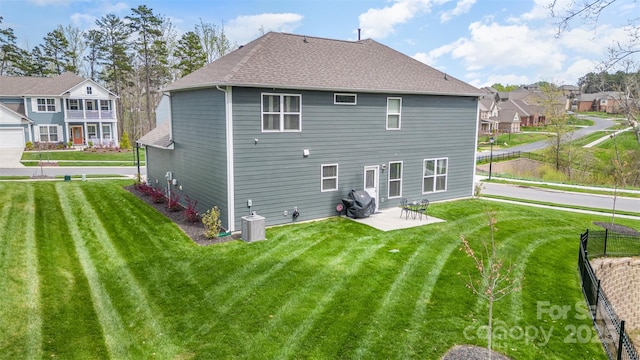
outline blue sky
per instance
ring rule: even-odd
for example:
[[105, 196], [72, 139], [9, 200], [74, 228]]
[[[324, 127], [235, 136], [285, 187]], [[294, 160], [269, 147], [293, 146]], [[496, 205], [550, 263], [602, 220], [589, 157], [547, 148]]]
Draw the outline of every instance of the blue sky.
[[[591, 71], [607, 56], [607, 47], [626, 38], [624, 27], [629, 19], [640, 17], [640, 5], [633, 0], [617, 0], [596, 23], [592, 21], [576, 21], [560, 37], [556, 37], [556, 27], [546, 7], [551, 0], [274, 0], [158, 0], [136, 1], [68, 0], [0, 0], [0, 16], [4, 17], [1, 27], [13, 27], [20, 46], [26, 48], [41, 44], [44, 36], [59, 25], [73, 24], [84, 30], [95, 27], [95, 20], [111, 12], [123, 18], [131, 13], [130, 9], [144, 3], [158, 14], [169, 17], [180, 33], [193, 30], [200, 21], [222, 25], [233, 43], [240, 45], [259, 37], [260, 29], [355, 41], [360, 27], [362, 38], [371, 38], [475, 86], [487, 86], [494, 83], [511, 84], [527, 84], [542, 80], [565, 84], [575, 84], [578, 78]], [[568, 3], [572, 0], [556, 0], [560, 5]]]

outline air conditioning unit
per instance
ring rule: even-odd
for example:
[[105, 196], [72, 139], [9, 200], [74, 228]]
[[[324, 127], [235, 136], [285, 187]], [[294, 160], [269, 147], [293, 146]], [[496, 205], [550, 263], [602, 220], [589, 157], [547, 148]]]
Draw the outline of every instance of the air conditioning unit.
[[245, 216], [241, 218], [241, 236], [242, 240], [249, 242], [257, 241], [265, 239], [265, 218], [261, 216], [253, 214], [253, 215]]

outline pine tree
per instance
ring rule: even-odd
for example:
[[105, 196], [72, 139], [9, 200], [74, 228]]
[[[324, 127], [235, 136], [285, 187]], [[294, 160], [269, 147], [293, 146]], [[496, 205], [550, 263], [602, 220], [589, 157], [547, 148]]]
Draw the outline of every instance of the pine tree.
[[179, 59], [179, 63], [175, 67], [180, 70], [180, 77], [185, 76], [205, 65], [207, 60], [207, 56], [202, 47], [200, 38], [195, 32], [186, 32], [178, 42], [177, 48], [173, 55]]
[[70, 55], [68, 51], [69, 44], [62, 31], [58, 28], [47, 34], [44, 38], [44, 44], [40, 45], [40, 48], [43, 55], [42, 59], [46, 62], [45, 75], [59, 75], [66, 71], [76, 71], [70, 60]]

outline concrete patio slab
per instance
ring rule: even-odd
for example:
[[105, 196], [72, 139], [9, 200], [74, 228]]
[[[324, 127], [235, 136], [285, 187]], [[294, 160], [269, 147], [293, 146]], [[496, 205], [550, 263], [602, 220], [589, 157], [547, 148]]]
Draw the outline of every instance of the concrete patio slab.
[[415, 220], [410, 217], [408, 219], [404, 216], [400, 217], [401, 211], [401, 207], [393, 207], [395, 208], [383, 209], [367, 218], [354, 219], [348, 218], [354, 221], [370, 226], [382, 231], [389, 231], [409, 228], [431, 224], [440, 222], [444, 222], [444, 220], [431, 216], [425, 217], [424, 214], [421, 220], [418, 216]]

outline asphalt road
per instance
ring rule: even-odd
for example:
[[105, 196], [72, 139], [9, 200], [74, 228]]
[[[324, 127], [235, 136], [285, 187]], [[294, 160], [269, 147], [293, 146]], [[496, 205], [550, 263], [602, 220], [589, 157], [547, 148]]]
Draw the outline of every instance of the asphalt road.
[[[526, 185], [517, 185], [488, 183], [484, 182], [483, 187], [482, 194], [510, 197], [517, 199], [521, 199], [538, 201], [557, 204], [578, 206], [603, 209], [612, 210], [613, 206], [614, 197], [607, 195], [599, 195], [583, 193], [576, 193], [568, 191], [553, 190], [538, 188], [533, 188]], [[619, 194], [616, 199], [616, 211], [626, 211], [640, 213], [640, 199], [621, 196]]]
[[[582, 116], [581, 117], [595, 122], [592, 126], [581, 128], [571, 133], [570, 135], [573, 139], [577, 139], [595, 132], [600, 131], [613, 126], [615, 122], [611, 120], [596, 117]], [[521, 151], [519, 152], [530, 152], [543, 149], [549, 146], [549, 140], [541, 140], [536, 142], [524, 144], [503, 149], [493, 149], [493, 155], [499, 154]], [[478, 155], [487, 155], [491, 151], [487, 151], [479, 152]]]

